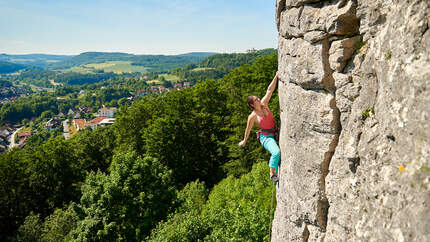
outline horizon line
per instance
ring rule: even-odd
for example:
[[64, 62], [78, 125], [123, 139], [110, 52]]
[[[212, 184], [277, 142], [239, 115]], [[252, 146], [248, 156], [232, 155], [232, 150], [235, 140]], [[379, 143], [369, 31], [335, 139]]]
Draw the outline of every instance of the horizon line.
[[246, 53], [251, 50], [256, 50], [256, 51], [260, 50], [269, 49], [274, 49], [276, 50], [278, 48], [270, 47], [266, 48], [257, 49], [255, 48], [248, 49], [244, 51], [233, 51], [229, 52], [227, 51], [223, 52], [211, 51], [194, 51], [184, 52], [176, 54], [163, 54], [159, 53], [157, 54], [153, 53], [149, 54], [141, 53], [132, 53], [128, 52], [112, 51], [87, 51], [81, 52], [77, 54], [68, 54], [48, 53], [39, 52], [27, 53], [5, 53], [7, 52], [0, 53], [0, 55], [47, 55], [68, 56], [77, 56], [86, 53], [118, 53], [122, 54], [141, 55], [163, 55], [168, 56], [181, 55], [193, 53], [208, 53], [221, 54], [242, 53]]

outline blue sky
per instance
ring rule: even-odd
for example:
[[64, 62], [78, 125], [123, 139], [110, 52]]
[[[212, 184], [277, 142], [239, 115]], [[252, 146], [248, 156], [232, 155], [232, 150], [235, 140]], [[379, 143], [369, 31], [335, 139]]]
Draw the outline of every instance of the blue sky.
[[198, 51], [206, 51], [226, 53], [237, 52], [243, 52], [249, 49], [276, 48], [277, 42], [277, 34], [275, 20], [275, 0], [125, 0], [121, 1], [105, 0], [0, 0], [0, 53], [17, 54], [42, 53], [53, 54], [77, 54], [88, 51], [121, 52], [140, 54], [177, 54]]

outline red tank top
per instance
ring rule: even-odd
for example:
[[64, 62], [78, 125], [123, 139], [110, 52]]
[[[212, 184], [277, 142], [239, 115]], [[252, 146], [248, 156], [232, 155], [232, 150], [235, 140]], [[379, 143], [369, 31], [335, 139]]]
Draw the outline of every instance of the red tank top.
[[274, 118], [272, 113], [269, 108], [265, 107], [263, 107], [267, 110], [268, 114], [266, 117], [262, 117], [258, 115], [259, 121], [260, 133], [264, 135], [272, 134], [275, 132], [270, 132], [270, 130], [272, 130], [276, 129], [276, 126]]

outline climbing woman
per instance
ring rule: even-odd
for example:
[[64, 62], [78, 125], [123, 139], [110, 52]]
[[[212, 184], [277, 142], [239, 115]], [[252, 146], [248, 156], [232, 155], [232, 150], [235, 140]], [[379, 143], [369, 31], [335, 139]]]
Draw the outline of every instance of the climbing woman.
[[264, 148], [271, 153], [271, 157], [269, 162], [270, 172], [270, 177], [271, 181], [276, 183], [279, 180], [278, 175], [278, 167], [280, 159], [280, 150], [276, 142], [275, 137], [277, 130], [273, 115], [268, 106], [270, 100], [274, 90], [275, 90], [278, 78], [278, 71], [270, 84], [267, 89], [265, 96], [260, 100], [256, 95], [248, 96], [247, 100], [248, 106], [252, 109], [252, 113], [248, 117], [247, 125], [245, 133], [244, 138], [239, 144], [240, 147], [244, 147], [249, 136], [251, 130], [254, 125], [259, 126], [260, 130], [257, 134], [257, 138]]

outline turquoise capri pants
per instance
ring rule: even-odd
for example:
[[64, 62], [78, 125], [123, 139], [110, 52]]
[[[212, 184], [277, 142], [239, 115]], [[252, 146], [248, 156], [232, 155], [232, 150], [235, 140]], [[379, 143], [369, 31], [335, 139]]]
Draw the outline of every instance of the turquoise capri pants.
[[271, 153], [271, 157], [269, 163], [269, 167], [271, 168], [275, 168], [275, 174], [278, 173], [278, 169], [279, 163], [281, 156], [280, 150], [273, 135], [268, 135], [260, 134], [260, 142], [265, 149]]

